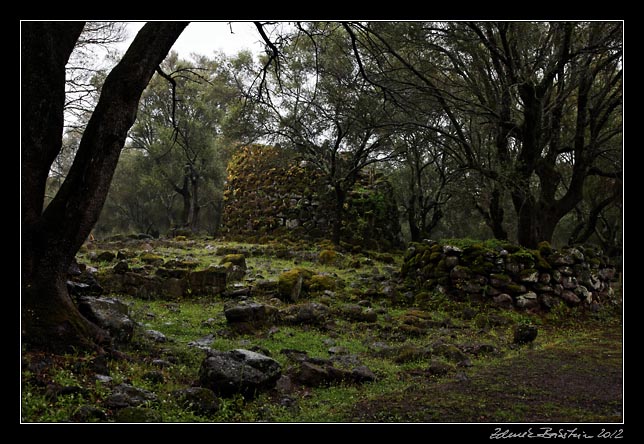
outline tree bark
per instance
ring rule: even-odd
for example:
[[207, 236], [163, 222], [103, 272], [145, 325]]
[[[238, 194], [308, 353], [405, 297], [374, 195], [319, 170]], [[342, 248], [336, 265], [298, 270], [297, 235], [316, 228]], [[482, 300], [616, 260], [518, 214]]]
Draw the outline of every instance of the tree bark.
[[155, 22], [146, 24], [138, 34], [123, 58], [106, 79], [97, 105], [85, 130], [72, 166], [58, 193], [43, 213], [44, 186], [51, 163], [60, 150], [63, 126], [64, 83], [65, 79], [64, 68], [82, 27], [75, 23], [52, 23], [23, 23], [22, 59], [23, 63], [22, 96], [22, 173], [23, 236], [22, 241], [22, 332], [25, 345], [55, 351], [68, 351], [79, 348], [92, 349], [105, 343], [106, 335], [80, 314], [68, 295], [65, 282], [68, 268], [77, 251], [90, 233], [101, 212], [119, 156], [129, 129], [135, 120], [140, 97], [158, 65], [165, 57], [187, 23]]

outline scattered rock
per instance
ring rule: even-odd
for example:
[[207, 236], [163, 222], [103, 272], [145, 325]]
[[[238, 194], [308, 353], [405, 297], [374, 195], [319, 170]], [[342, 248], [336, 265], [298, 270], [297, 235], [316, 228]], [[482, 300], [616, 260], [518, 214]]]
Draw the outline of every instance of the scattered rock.
[[144, 389], [138, 388], [128, 384], [120, 384], [114, 388], [112, 394], [107, 397], [105, 401], [105, 405], [110, 408], [117, 408], [134, 407], [139, 406], [149, 401], [153, 402], [157, 400], [157, 396], [155, 394]]
[[242, 302], [242, 303], [236, 305], [225, 307], [224, 312], [226, 319], [229, 324], [245, 324], [249, 327], [254, 328], [260, 328], [274, 321], [278, 312], [277, 308], [267, 305], [253, 302], [247, 303]]
[[244, 254], [227, 254], [221, 259], [220, 264], [221, 265], [228, 263], [240, 267], [243, 271], [247, 271], [246, 258]]
[[221, 396], [230, 396], [236, 393], [240, 393], [245, 396], [252, 397], [259, 391], [272, 388], [281, 375], [281, 365], [273, 359], [252, 351], [239, 349], [226, 352], [209, 350], [208, 355], [201, 365], [199, 372], [199, 381], [201, 386], [209, 388]]
[[159, 255], [148, 252], [147, 252], [140, 255], [140, 260], [145, 263], [154, 266], [158, 266], [163, 265], [165, 261], [163, 257]]
[[128, 316], [128, 309], [126, 305], [116, 299], [110, 298], [97, 298], [89, 296], [84, 296], [79, 299], [79, 303], [78, 307], [81, 314], [104, 329], [108, 330], [114, 340], [121, 343], [126, 343], [131, 340], [134, 332], [135, 324], [133, 320]]
[[336, 368], [333, 361], [316, 358], [307, 358], [300, 361], [299, 367], [294, 375], [294, 379], [301, 385], [312, 387], [328, 386], [337, 383], [345, 382], [362, 383], [374, 381], [376, 378], [375, 374], [367, 367], [361, 364], [357, 359], [352, 361], [352, 363], [357, 362], [357, 366], [350, 368]]
[[162, 333], [158, 331], [154, 330], [145, 330], [145, 335], [152, 340], [158, 343], [163, 343], [167, 342], [167, 337]]
[[317, 365], [309, 361], [303, 361], [300, 366], [296, 378], [297, 382], [303, 385], [311, 387], [318, 387], [330, 383], [332, 379], [330, 376], [326, 366]]
[[305, 286], [305, 281], [310, 281], [311, 277], [315, 274], [313, 272], [307, 269], [299, 268], [295, 268], [279, 275], [278, 280], [278, 294], [281, 300], [288, 302], [297, 302], [302, 296], [308, 288], [308, 282]]
[[399, 363], [404, 363], [422, 360], [428, 358], [431, 354], [431, 349], [424, 348], [409, 344], [407, 344], [402, 346], [396, 350], [396, 354], [394, 358], [394, 362]]
[[295, 388], [292, 382], [290, 377], [286, 375], [282, 375], [278, 380], [276, 383], [276, 390], [281, 393], [284, 394], [289, 394], [294, 392]]
[[123, 274], [129, 271], [129, 265], [127, 261], [125, 260], [121, 260], [112, 268], [114, 273], [121, 274]]
[[453, 362], [460, 363], [468, 360], [468, 356], [457, 347], [451, 344], [439, 343], [432, 346], [432, 353], [442, 356], [449, 360]]
[[264, 280], [257, 280], [254, 284], [251, 290], [251, 295], [254, 297], [264, 297], [269, 298], [278, 294], [279, 292], [278, 281]]
[[78, 410], [72, 417], [73, 420], [79, 422], [89, 422], [93, 420], [106, 420], [107, 416], [105, 412], [101, 409], [95, 406], [91, 405], [82, 405]]
[[79, 386], [62, 386], [58, 384], [53, 383], [48, 385], [45, 392], [45, 397], [51, 401], [56, 401], [59, 396], [79, 394], [82, 395], [87, 396], [89, 393], [87, 389]]
[[430, 376], [436, 376], [438, 377], [446, 375], [453, 370], [452, 366], [446, 363], [436, 360], [432, 360], [429, 365], [426, 371]]
[[328, 349], [328, 353], [332, 355], [348, 354], [350, 352], [349, 351], [346, 347], [340, 346], [333, 346]]
[[310, 302], [308, 303], [300, 304], [287, 307], [279, 311], [279, 316], [282, 323], [287, 324], [296, 324], [321, 325], [325, 323], [329, 317], [330, 311], [327, 306], [314, 302]]
[[116, 256], [113, 252], [109, 251], [104, 251], [100, 253], [96, 256], [96, 261], [101, 262], [112, 262], [116, 257]]
[[192, 387], [173, 391], [172, 394], [179, 405], [188, 410], [200, 415], [211, 415], [215, 413], [219, 410], [220, 404], [213, 391], [207, 388], [201, 387]]
[[357, 304], [345, 304], [340, 307], [340, 312], [342, 316], [349, 320], [357, 322], [365, 322], [372, 323], [377, 321], [377, 313], [373, 309], [369, 308], [365, 308]]
[[376, 376], [367, 366], [362, 365], [355, 368], [351, 371], [351, 375], [354, 382], [359, 383], [372, 382], [376, 380]]
[[195, 347], [201, 349], [208, 350], [214, 339], [214, 335], [213, 334], [209, 334], [202, 338], [192, 341], [187, 344], [190, 347]]
[[117, 412], [115, 416], [115, 422], [122, 423], [157, 423], [162, 422], [162, 415], [156, 410], [147, 408], [135, 407], [125, 407]]
[[532, 342], [537, 338], [538, 330], [536, 326], [524, 324], [519, 324], [516, 328], [514, 332], [514, 344], [528, 344]]

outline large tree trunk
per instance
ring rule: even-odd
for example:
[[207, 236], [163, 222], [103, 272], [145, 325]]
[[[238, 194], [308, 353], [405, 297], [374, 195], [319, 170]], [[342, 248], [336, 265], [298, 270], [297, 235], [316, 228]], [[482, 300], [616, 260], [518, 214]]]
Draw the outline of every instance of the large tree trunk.
[[75, 348], [91, 348], [101, 345], [106, 335], [80, 314], [68, 295], [65, 284], [67, 270], [76, 253], [89, 234], [100, 215], [118, 159], [129, 129], [135, 120], [140, 96], [154, 73], [187, 23], [156, 22], [145, 24], [120, 62], [106, 78], [99, 101], [85, 130], [72, 166], [57, 195], [43, 212], [44, 186], [50, 166], [61, 147], [65, 76], [64, 67], [83, 27], [81, 23], [26, 23], [22, 25], [22, 186], [22, 292], [22, 332], [25, 345], [59, 351], [68, 351]]

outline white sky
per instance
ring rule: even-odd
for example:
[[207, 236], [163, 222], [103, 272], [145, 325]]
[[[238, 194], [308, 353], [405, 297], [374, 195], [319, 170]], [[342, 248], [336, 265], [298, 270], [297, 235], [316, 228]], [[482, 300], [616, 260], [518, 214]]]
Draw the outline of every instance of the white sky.
[[[191, 22], [181, 34], [172, 49], [178, 52], [181, 57], [188, 58], [193, 53], [210, 56], [216, 51], [222, 51], [229, 55], [233, 55], [243, 49], [248, 49], [255, 53], [261, 52], [264, 45], [260, 42], [261, 38], [253, 22]], [[124, 52], [145, 22], [128, 22], [129, 40], [119, 45], [119, 50]]]

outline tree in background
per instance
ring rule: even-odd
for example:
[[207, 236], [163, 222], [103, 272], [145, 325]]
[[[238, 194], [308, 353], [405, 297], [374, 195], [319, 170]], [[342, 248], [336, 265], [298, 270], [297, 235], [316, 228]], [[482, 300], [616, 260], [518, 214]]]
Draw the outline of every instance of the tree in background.
[[395, 166], [390, 176], [397, 194], [397, 199], [402, 209], [409, 227], [411, 241], [417, 242], [423, 239], [432, 237], [435, 230], [445, 215], [445, 205], [452, 199], [454, 183], [463, 174], [451, 160], [427, 134], [411, 127], [408, 132], [396, 134], [395, 139], [398, 145], [397, 150], [400, 154], [398, 162], [394, 162]]
[[226, 136], [224, 127], [234, 117], [240, 97], [234, 85], [224, 57], [213, 59], [199, 57], [192, 61], [181, 60], [173, 52], [164, 62], [142, 97], [138, 119], [132, 129], [126, 150], [128, 154], [127, 160], [119, 165], [117, 173], [124, 181], [112, 189], [98, 229], [106, 233], [112, 228], [150, 232], [164, 231], [173, 227], [181, 227], [194, 232], [200, 230], [205, 215], [207, 228], [212, 232], [219, 226], [222, 192], [227, 153], [225, 146], [234, 142]]
[[[382, 89], [385, 97], [407, 111], [419, 127], [440, 133], [452, 142], [446, 148], [462, 167], [475, 171], [494, 182], [486, 213], [492, 226], [503, 227], [498, 204], [506, 192], [510, 195], [516, 218], [517, 240], [523, 245], [533, 247], [541, 240], [551, 240], [558, 222], [577, 207], [584, 199], [584, 184], [591, 176], [621, 177], [622, 27], [618, 22], [571, 23], [567, 22], [403, 23], [374, 22], [370, 23], [347, 23], [343, 25], [353, 39], [356, 57], [361, 60], [363, 77]], [[434, 107], [426, 114], [422, 102], [432, 102], [441, 108], [444, 117], [437, 125], [433, 123]], [[612, 164], [609, 169], [600, 168], [599, 164]]]
[[21, 260], [22, 294], [22, 331], [24, 344], [30, 347], [42, 347], [54, 351], [68, 351], [74, 348], [92, 348], [105, 343], [106, 333], [84, 318], [73, 303], [66, 288], [66, 275], [74, 256], [91, 231], [102, 209], [118, 159], [129, 129], [135, 121], [140, 96], [157, 68], [187, 24], [172, 22], [150, 22], [142, 28], [120, 61], [107, 76], [98, 101], [84, 131], [71, 167], [58, 192], [43, 212], [46, 183], [52, 163], [61, 151], [64, 120], [65, 94], [65, 67], [84, 27], [84, 22], [21, 22], [21, 122], [22, 256]]

